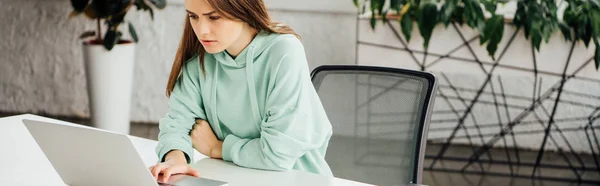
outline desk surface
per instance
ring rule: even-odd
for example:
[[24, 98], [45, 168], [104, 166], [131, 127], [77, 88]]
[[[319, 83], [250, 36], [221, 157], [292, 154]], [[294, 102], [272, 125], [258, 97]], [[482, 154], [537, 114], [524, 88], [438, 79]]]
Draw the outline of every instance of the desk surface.
[[[62, 183], [62, 180], [45, 156], [22, 122], [23, 119], [37, 120], [80, 127], [86, 127], [81, 125], [39, 116], [28, 114], [22, 115], [0, 118], [0, 154], [3, 156], [0, 159], [0, 169], [0, 185], [50, 185], [47, 183]], [[359, 186], [370, 185], [349, 180], [319, 175], [295, 170], [283, 172], [258, 170], [240, 167], [232, 163], [216, 159], [211, 159], [195, 151], [194, 157], [195, 161], [192, 166], [200, 172], [200, 176], [206, 178], [225, 181], [231, 186], [252, 185], [268, 186], [273, 185], [299, 185], [346, 186]], [[157, 141], [131, 136], [129, 136], [141, 158], [147, 167], [154, 165], [158, 159], [155, 153], [155, 149]]]
[[[25, 127], [22, 122], [23, 119], [37, 120], [81, 127], [85, 126], [29, 114], [0, 118], [0, 154], [3, 156], [0, 159], [0, 169], [0, 185], [48, 185], [48, 183], [62, 183], [61, 179]], [[258, 185], [262, 186], [277, 185], [331, 185], [358, 186], [369, 185], [353, 181], [297, 171], [278, 172], [274, 171], [265, 171], [240, 167], [231, 163], [220, 160], [208, 158], [196, 151], [194, 155], [195, 162], [191, 165], [200, 172], [201, 177], [218, 180], [227, 181], [229, 186], [248, 185]], [[131, 136], [129, 136], [143, 161], [148, 168], [157, 162], [158, 158], [155, 153], [155, 149], [157, 141]], [[65, 185], [63, 184], [53, 184], [56, 185]]]

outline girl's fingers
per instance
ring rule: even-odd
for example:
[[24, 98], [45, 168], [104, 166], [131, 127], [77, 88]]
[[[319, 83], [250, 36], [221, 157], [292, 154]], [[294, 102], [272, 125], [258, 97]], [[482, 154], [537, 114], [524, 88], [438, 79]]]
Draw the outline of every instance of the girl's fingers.
[[195, 170], [195, 169], [190, 166], [188, 166], [188, 169], [186, 174], [191, 176], [198, 177], [199, 177], [199, 172]]
[[166, 183], [171, 175], [172, 173], [173, 175], [173, 171], [172, 167], [171, 167], [164, 169], [163, 174], [163, 178], [162, 182], [165, 182]]
[[169, 180], [172, 175], [183, 173], [190, 176], [199, 177], [199, 173], [189, 165], [185, 164], [169, 165], [170, 164], [159, 163], [149, 168], [154, 178], [158, 181], [159, 177], [159, 176], [162, 172], [162, 179], [159, 181], [165, 183]]
[[162, 164], [158, 164], [152, 167], [154, 168], [151, 170], [152, 174], [153, 175], [155, 179], [157, 179], [159, 174], [160, 173], [163, 166]]

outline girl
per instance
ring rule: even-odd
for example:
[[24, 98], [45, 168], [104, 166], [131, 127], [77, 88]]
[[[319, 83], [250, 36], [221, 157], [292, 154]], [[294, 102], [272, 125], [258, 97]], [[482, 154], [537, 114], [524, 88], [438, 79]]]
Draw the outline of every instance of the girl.
[[324, 158], [332, 131], [331, 126], [309, 76], [309, 71], [303, 47], [293, 30], [281, 24], [272, 23], [262, 0], [185, 0], [185, 7], [188, 15], [181, 40], [169, 78], [167, 88], [170, 109], [164, 118], [159, 121], [159, 143], [156, 149], [160, 162], [150, 168], [156, 179], [161, 172], [165, 182], [173, 174], [186, 174], [198, 177], [197, 172], [188, 165], [193, 162], [193, 148], [208, 157], [222, 159], [244, 167], [269, 170], [287, 170], [292, 169], [332, 176], [331, 171]]

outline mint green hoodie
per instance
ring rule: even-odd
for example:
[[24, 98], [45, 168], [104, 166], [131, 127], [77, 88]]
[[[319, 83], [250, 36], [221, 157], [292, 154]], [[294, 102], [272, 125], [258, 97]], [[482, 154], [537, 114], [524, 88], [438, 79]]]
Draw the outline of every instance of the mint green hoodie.
[[223, 141], [222, 158], [243, 167], [270, 170], [286, 170], [293, 169], [325, 175], [333, 175], [324, 158], [332, 132], [332, 128], [309, 76], [309, 70], [302, 44], [294, 35], [284, 34], [266, 34], [261, 31], [238, 56], [234, 59], [225, 52], [205, 55], [205, 77], [202, 73], [197, 56], [186, 62], [170, 97], [168, 114], [159, 121], [159, 143], [156, 149], [160, 160], [164, 160], [164, 155], [174, 149], [183, 151], [188, 157], [188, 163], [193, 162], [193, 149], [189, 133], [196, 119], [208, 120], [218, 139]]

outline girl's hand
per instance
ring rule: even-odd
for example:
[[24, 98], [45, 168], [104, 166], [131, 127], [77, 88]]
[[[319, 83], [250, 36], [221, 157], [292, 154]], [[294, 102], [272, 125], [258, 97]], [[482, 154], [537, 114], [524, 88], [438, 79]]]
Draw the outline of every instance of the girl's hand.
[[192, 142], [193, 147], [201, 153], [209, 157], [214, 158], [218, 158], [218, 159], [222, 158], [222, 142], [217, 139], [210, 125], [207, 121], [203, 120], [196, 120], [196, 125], [195, 123], [193, 129], [190, 134]]
[[[189, 165], [187, 163], [185, 156], [182, 151], [175, 150], [168, 153], [165, 158], [165, 162], [159, 163], [149, 168], [155, 180], [166, 183], [171, 176], [177, 174], [184, 174], [196, 177], [199, 177], [199, 173], [193, 168]], [[162, 172], [162, 180], [158, 180], [159, 176]]]

